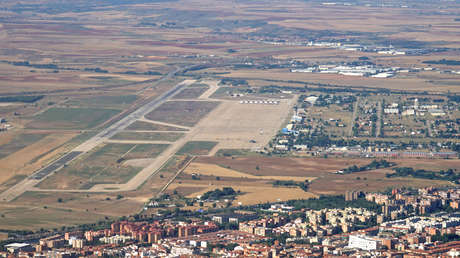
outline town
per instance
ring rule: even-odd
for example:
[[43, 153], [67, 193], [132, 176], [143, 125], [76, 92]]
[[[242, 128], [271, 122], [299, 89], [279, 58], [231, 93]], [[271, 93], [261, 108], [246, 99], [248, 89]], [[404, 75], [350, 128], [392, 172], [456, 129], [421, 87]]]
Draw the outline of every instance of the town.
[[443, 97], [403, 96], [392, 96], [380, 93], [368, 93], [363, 96], [344, 93], [335, 93], [332, 89], [331, 93], [315, 92], [300, 95], [297, 105], [289, 122], [271, 142], [272, 151], [276, 153], [285, 153], [291, 151], [316, 156], [336, 156], [382, 158], [457, 158], [459, 147], [457, 141], [460, 137], [460, 120], [455, 116], [460, 107], [456, 99]]
[[74, 257], [95, 255], [100, 256], [149, 256], [178, 257], [183, 255], [196, 257], [214, 255], [229, 257], [243, 256], [274, 257], [300, 256], [304, 257], [339, 256], [390, 256], [394, 257], [413, 256], [458, 256], [460, 251], [460, 188], [438, 188], [431, 187], [419, 189], [390, 189], [386, 192], [374, 193], [366, 193], [359, 191], [349, 191], [343, 196], [326, 196], [311, 200], [298, 200], [275, 204], [240, 207], [220, 211], [212, 210], [197, 212], [176, 211], [176, 215], [184, 214], [173, 218], [140, 217], [134, 216], [107, 224], [100, 224], [98, 229], [85, 230], [81, 227], [73, 230], [41, 233], [49, 236], [28, 242], [18, 242], [5, 244], [6, 251], [2, 255], [13, 254], [20, 257]]

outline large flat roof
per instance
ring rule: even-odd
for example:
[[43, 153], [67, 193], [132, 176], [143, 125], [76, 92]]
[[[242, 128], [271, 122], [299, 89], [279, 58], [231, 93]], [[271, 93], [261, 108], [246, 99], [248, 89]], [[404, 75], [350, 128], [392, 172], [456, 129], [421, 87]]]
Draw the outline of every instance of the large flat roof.
[[12, 243], [7, 245], [4, 247], [11, 248], [19, 248], [23, 247], [30, 246], [30, 244], [24, 243]]

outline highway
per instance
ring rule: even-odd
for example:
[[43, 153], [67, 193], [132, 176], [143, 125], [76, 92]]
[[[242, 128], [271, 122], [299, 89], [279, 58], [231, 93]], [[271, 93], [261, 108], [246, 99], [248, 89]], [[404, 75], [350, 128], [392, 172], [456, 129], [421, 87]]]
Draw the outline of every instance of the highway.
[[[176, 85], [165, 93], [143, 105], [136, 110], [110, 126], [104, 129], [96, 135], [86, 141], [43, 168], [33, 173], [33, 174], [0, 194], [0, 201], [10, 202], [21, 195], [29, 189], [33, 187], [46, 178], [63, 167], [67, 164], [81, 155], [91, 150], [126, 128], [138, 119], [142, 118], [156, 108], [166, 101], [185, 87], [193, 83], [193, 80], [186, 80]], [[180, 69], [179, 68], [165, 76], [161, 79], [155, 82], [151, 87], [168, 78], [170, 78], [180, 71], [188, 67]]]

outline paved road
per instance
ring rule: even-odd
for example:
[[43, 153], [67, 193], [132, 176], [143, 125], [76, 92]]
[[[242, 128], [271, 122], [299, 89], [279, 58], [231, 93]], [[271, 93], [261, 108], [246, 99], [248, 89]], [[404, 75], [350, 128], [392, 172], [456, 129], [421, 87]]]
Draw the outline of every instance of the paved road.
[[200, 99], [210, 100], [210, 96], [217, 90], [219, 86], [218, 85], [219, 82], [217, 81], [204, 81], [203, 83], [207, 84], [209, 87], [209, 89], [202, 94], [199, 98]]
[[359, 96], [358, 96], [355, 103], [354, 104], [353, 112], [352, 114], [351, 123], [349, 129], [349, 137], [353, 137], [353, 130], [355, 123], [356, 118], [357, 116], [359, 105]]
[[[82, 154], [87, 152], [110, 138], [127, 127], [140, 118], [141, 118], [163, 103], [178, 92], [183, 88], [193, 83], [193, 80], [187, 80], [178, 84], [155, 99], [147, 103], [110, 126], [88, 140], [81, 144], [65, 155], [36, 172], [32, 175], [0, 194], [0, 201], [4, 201], [8, 202], [13, 200], [43, 180], [54, 172], [65, 166], [66, 164], [75, 159]], [[177, 69], [156, 82], [155, 85], [164, 80], [171, 77], [182, 69]]]
[[129, 144], [164, 144], [168, 145], [172, 143], [172, 141], [156, 140], [107, 140], [104, 142], [108, 143], [112, 143]]
[[433, 137], [432, 127], [433, 121], [429, 120], [428, 119], [427, 124], [428, 136], [431, 137]]
[[376, 133], [375, 137], [381, 137], [382, 135], [381, 129], [382, 127], [382, 112], [383, 114], [382, 106], [382, 102], [378, 101], [380, 102], [377, 102], [377, 117], [378, 117], [376, 125]]
[[[158, 121], [154, 121], [147, 119], [144, 117], [142, 118], [140, 118], [139, 121], [155, 124], [167, 126], [183, 129], [183, 130], [187, 131], [191, 129], [191, 127], [184, 126], [180, 125], [174, 124]], [[184, 132], [182, 131], [172, 131], [175, 132]]]

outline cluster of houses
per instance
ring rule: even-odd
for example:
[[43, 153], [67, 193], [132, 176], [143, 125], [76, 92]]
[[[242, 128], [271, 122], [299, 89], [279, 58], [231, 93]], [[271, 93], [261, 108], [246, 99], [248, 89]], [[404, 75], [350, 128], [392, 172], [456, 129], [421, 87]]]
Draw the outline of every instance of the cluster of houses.
[[403, 116], [425, 116], [427, 113], [434, 117], [441, 117], [446, 115], [446, 112], [437, 104], [419, 104], [419, 100], [415, 97], [413, 105], [407, 105], [400, 107], [399, 103], [392, 103], [387, 105], [384, 109], [384, 113], [388, 115], [392, 114], [397, 115], [401, 114]]

